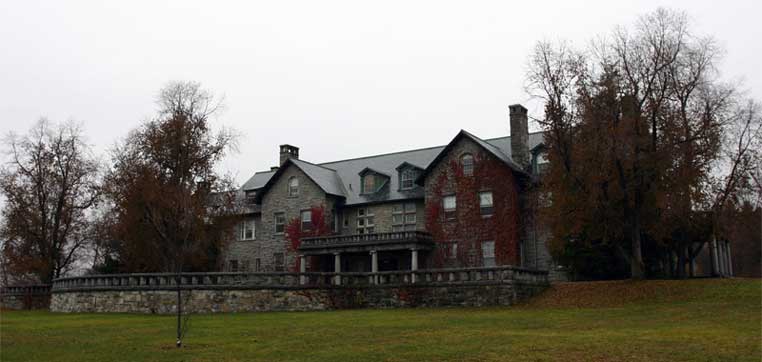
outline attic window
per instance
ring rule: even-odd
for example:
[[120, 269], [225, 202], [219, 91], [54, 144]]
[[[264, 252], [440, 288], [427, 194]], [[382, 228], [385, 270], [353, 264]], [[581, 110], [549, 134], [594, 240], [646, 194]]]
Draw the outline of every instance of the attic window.
[[374, 174], [370, 173], [362, 177], [362, 193], [372, 193], [376, 191], [376, 178]]
[[288, 183], [288, 196], [291, 197], [297, 197], [299, 193], [299, 182], [298, 178], [294, 176], [294, 177], [289, 178]]
[[467, 153], [461, 156], [461, 166], [462, 164], [463, 174], [466, 176], [472, 176], [473, 174], [474, 162], [473, 157], [471, 154]]
[[407, 169], [402, 171], [400, 178], [400, 190], [408, 190], [414, 188], [414, 181], [417, 176], [418, 172], [413, 169]]

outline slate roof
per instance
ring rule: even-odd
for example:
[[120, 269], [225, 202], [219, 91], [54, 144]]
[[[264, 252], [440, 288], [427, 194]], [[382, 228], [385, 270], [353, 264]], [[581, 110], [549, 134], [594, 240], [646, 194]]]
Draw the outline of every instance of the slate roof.
[[335, 196], [346, 197], [346, 193], [336, 171], [322, 166], [313, 164], [299, 159], [289, 158], [281, 167], [270, 176], [266, 182], [257, 193], [256, 198], [258, 202], [261, 197], [274, 182], [281, 173], [291, 164], [297, 167], [301, 170], [326, 193]]
[[[400, 190], [397, 167], [406, 162], [425, 170], [433, 160], [444, 150], [446, 146], [432, 147], [357, 158], [317, 164], [313, 164], [302, 160], [292, 159], [286, 162], [291, 162], [301, 169], [327, 193], [332, 195], [343, 196], [347, 205], [386, 201], [423, 198], [423, 187], [417, 187], [412, 190]], [[465, 131], [461, 131], [490, 152], [516, 170], [521, 170], [511, 158], [510, 136], [483, 140]], [[361, 195], [360, 178], [359, 173], [367, 168], [391, 176], [388, 184], [375, 194], [369, 195]], [[285, 168], [281, 167], [276, 171], [256, 172], [241, 188], [246, 191], [253, 190], [258, 190], [257, 194], [262, 194], [263, 189], [276, 173]], [[541, 132], [529, 133], [528, 146], [530, 150], [543, 142], [543, 136]]]

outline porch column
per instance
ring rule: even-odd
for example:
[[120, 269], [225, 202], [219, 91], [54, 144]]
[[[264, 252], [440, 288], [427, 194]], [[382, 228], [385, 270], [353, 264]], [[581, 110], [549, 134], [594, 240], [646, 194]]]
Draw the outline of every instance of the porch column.
[[305, 285], [307, 282], [306, 277], [304, 274], [306, 271], [306, 256], [304, 255], [300, 255], [300, 285]]
[[[341, 257], [339, 252], [335, 252], [337, 253], [334, 253], [334, 259], [335, 263], [334, 270], [335, 273], [340, 273], [341, 271]], [[341, 276], [337, 274], [335, 277], [335, 280], [334, 284], [336, 285], [340, 285], [341, 283]]]
[[[415, 272], [416, 271], [418, 270], [418, 250], [416, 249], [411, 249], [411, 271]], [[411, 282], [414, 283], [416, 282], [416, 277], [415, 273], [411, 273]]]
[[375, 275], [378, 272], [378, 257], [377, 252], [376, 250], [372, 250], [371, 252], [370, 250], [371, 260], [371, 271], [374, 275], [372, 275], [371, 279], [373, 284], [378, 284], [378, 275]]
[[726, 257], [727, 273], [729, 277], [732, 277], [733, 275], [732, 261], [731, 254], [731, 247], [729, 242], [726, 242], [725, 245]]

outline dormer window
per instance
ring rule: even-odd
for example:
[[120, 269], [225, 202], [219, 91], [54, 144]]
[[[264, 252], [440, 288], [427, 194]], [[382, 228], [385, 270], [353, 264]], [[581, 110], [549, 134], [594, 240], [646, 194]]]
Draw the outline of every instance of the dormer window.
[[288, 183], [288, 196], [291, 197], [297, 197], [299, 193], [299, 182], [298, 178], [294, 176], [294, 177], [289, 178]]
[[471, 176], [473, 175], [474, 165], [474, 160], [472, 155], [468, 153], [461, 155], [461, 163], [464, 176]]
[[419, 173], [413, 169], [407, 169], [402, 172], [400, 178], [400, 190], [408, 190], [413, 188], [415, 179]]
[[375, 180], [375, 175], [371, 173], [364, 175], [363, 177], [362, 182], [362, 193], [372, 193], [376, 191]]

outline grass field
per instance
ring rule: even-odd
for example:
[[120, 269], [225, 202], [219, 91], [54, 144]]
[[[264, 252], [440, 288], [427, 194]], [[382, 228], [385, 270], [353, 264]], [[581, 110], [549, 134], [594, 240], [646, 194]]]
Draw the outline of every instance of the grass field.
[[759, 361], [762, 357], [762, 280], [715, 280], [616, 282], [561, 284], [525, 305], [517, 307], [374, 310], [351, 310], [323, 312], [228, 314], [193, 316], [185, 348], [174, 348], [174, 318], [167, 316], [112, 314], [56, 314], [44, 312], [3, 312], [0, 324], [0, 361], [271, 361], [282, 360], [329, 361], [726, 361]]

